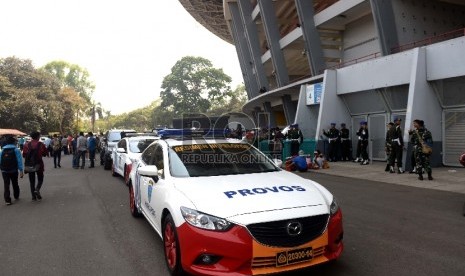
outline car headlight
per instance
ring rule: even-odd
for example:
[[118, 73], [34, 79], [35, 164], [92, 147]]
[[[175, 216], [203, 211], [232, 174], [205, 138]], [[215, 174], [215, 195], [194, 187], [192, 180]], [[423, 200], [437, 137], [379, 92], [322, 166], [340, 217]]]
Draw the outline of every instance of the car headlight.
[[193, 226], [204, 229], [218, 231], [227, 231], [233, 224], [224, 219], [210, 215], [185, 207], [181, 207], [181, 212], [184, 218], [187, 222]]
[[330, 206], [330, 214], [333, 215], [339, 210], [339, 206], [337, 202], [335, 197], [333, 197], [333, 200]]

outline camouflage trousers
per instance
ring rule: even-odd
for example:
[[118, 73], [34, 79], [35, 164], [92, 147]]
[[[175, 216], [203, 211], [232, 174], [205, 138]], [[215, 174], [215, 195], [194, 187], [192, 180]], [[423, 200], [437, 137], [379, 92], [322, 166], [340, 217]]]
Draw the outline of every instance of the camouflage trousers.
[[420, 146], [415, 146], [414, 150], [415, 162], [416, 162], [415, 167], [417, 172], [422, 172], [422, 168], [423, 169], [427, 172], [425, 173], [431, 174], [432, 170], [430, 164], [430, 156], [423, 153], [422, 151], [422, 147]]

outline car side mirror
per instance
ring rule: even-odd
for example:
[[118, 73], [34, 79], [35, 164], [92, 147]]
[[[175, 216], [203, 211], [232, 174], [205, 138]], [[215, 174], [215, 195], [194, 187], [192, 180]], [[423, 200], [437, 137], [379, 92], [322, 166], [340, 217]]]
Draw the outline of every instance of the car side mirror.
[[142, 166], [138, 168], [138, 173], [142, 176], [149, 177], [153, 179], [156, 184], [159, 180], [159, 171], [156, 165], [148, 165], [146, 166]]

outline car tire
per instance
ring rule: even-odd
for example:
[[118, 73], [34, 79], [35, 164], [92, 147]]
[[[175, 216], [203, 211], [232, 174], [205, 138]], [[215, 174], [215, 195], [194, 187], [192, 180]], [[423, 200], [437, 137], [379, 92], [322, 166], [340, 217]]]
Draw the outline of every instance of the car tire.
[[169, 213], [165, 218], [163, 222], [163, 227], [162, 229], [164, 253], [165, 257], [165, 262], [169, 271], [171, 276], [179, 276], [184, 275], [181, 263], [181, 258], [179, 242], [177, 234], [176, 227], [171, 215]]
[[129, 198], [130, 202], [129, 207], [130, 207], [130, 211], [133, 217], [141, 217], [142, 215], [138, 209], [136, 205], [135, 199], [135, 195], [133, 186], [131, 184], [129, 187]]
[[115, 170], [114, 165], [113, 163], [111, 166], [111, 172], [112, 176], [117, 177], [118, 175]]
[[124, 181], [127, 186], [129, 186], [130, 179], [129, 174], [127, 171], [127, 167], [126, 165], [124, 166], [123, 175]]
[[112, 163], [111, 158], [107, 157], [105, 157], [104, 162], [104, 169], [106, 170], [110, 170], [112, 166]]
[[104, 163], [105, 157], [105, 150], [102, 150], [100, 153], [100, 165], [101, 165], [103, 166], [105, 162]]

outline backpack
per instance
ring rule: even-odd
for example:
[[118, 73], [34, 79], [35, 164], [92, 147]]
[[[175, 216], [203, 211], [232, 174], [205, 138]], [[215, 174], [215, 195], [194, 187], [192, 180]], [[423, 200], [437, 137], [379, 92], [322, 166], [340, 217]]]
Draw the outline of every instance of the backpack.
[[25, 163], [24, 161], [25, 166], [30, 167], [34, 167], [39, 163], [38, 160], [38, 150], [40, 146], [40, 144], [37, 144], [36, 148], [34, 148], [33, 149], [32, 144], [29, 144], [30, 148], [28, 149], [28, 153], [25, 158]]
[[1, 156], [1, 162], [0, 166], [2, 171], [6, 171], [6, 172], [18, 170], [18, 166], [16, 157], [15, 150], [14, 148], [5, 148], [7, 149], [3, 149]]
[[56, 151], [61, 150], [62, 146], [61, 147], [61, 142], [58, 138], [56, 139], [55, 139], [51, 142], [53, 142], [53, 150]]

